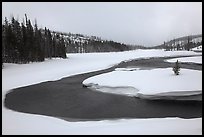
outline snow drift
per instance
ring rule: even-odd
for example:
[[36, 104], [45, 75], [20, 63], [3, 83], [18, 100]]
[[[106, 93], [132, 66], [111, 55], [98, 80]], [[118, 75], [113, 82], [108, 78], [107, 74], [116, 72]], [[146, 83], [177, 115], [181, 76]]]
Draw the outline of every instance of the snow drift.
[[[131, 96], [135, 96], [143, 98], [156, 98], [170, 96], [176, 96], [174, 97], [182, 96], [186, 96], [197, 95], [202, 94], [202, 71], [186, 69], [181, 68], [180, 75], [176, 76], [172, 71], [172, 68], [164, 68], [145, 70], [134, 69], [134, 72], [132, 68], [131, 71], [127, 71], [127, 70], [131, 70], [128, 67], [126, 72], [124, 68], [122, 69], [115, 69], [118, 71], [111, 71], [113, 72], [106, 73], [92, 77], [89, 78], [83, 81], [83, 84], [90, 87], [94, 88], [99, 91], [111, 93], [120, 94]], [[127, 87], [129, 88], [119, 90], [120, 88], [118, 87], [123, 87], [123, 88]], [[117, 90], [112, 90], [110, 89], [114, 89], [114, 86]], [[121, 70], [123, 71], [119, 71], [117, 70]]]

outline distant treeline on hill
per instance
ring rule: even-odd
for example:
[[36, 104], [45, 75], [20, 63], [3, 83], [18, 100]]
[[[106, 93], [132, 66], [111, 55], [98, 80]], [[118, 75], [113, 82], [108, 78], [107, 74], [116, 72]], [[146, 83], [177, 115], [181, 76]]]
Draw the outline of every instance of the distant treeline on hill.
[[112, 52], [123, 51], [130, 50], [130, 47], [127, 45], [117, 42], [116, 42], [109, 40], [103, 40], [99, 37], [93, 36], [88, 36], [80, 34], [65, 33], [59, 32], [54, 32], [54, 31], [51, 33], [57, 34], [64, 38], [66, 47], [66, 52], [69, 53], [82, 53], [99, 52]]
[[31, 22], [27, 17], [25, 13], [25, 19], [23, 19], [23, 22], [20, 22], [13, 17], [12, 16], [10, 22], [6, 17], [2, 25], [2, 63], [27, 63], [32, 62], [43, 61], [47, 58], [51, 58], [55, 57], [66, 58], [66, 53], [78, 53], [101, 52], [113, 52], [130, 50], [130, 47], [124, 44], [112, 41], [104, 40], [98, 37], [92, 36], [87, 36], [80, 34], [76, 34], [66, 33], [51, 31], [45, 27], [44, 29], [38, 27], [36, 20], [33, 26]]
[[176, 50], [186, 50], [188, 51], [193, 48], [202, 45], [202, 34], [198, 34], [200, 35], [191, 35], [178, 38], [167, 41], [164, 41], [164, 43], [157, 46], [152, 47], [152, 48], [157, 49], [166, 49], [167, 51]]

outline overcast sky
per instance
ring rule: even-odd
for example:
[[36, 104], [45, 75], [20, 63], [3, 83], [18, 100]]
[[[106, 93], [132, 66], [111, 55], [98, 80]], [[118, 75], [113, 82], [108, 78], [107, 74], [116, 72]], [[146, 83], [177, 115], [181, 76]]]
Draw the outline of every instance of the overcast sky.
[[87, 3], [79, 2], [60, 2], [56, 3], [52, 2], [16, 2], [2, 2], [2, 19], [3, 21], [5, 16], [9, 18], [12, 15], [19, 18], [21, 22], [25, 12], [32, 21], [37, 18], [38, 25], [41, 27], [47, 27], [52, 30], [75, 33], [79, 33], [89, 35], [93, 35], [98, 36], [104, 39], [112, 40], [128, 44], [138, 44], [147, 46], [151, 46], [160, 44], [166, 41], [177, 37], [194, 34], [202, 34], [202, 2], [189, 3], [191, 2], [181, 3], [172, 3], [163, 2], [165, 3], [157, 2], [152, 3], [148, 2], [143, 3], [141, 2], [126, 2], [128, 3], [120, 2], [107, 3], [103, 2], [85, 2]]

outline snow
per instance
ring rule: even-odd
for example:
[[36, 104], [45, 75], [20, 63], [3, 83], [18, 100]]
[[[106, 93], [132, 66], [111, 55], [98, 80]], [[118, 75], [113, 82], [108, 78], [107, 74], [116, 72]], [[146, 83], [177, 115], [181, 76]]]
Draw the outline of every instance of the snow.
[[32, 115], [13, 112], [16, 116], [11, 117], [8, 122], [6, 128], [3, 128], [2, 134], [17, 135], [106, 135], [108, 134], [123, 135], [127, 134], [132, 135], [136, 134], [149, 135], [159, 134], [174, 135], [178, 134], [183, 135], [202, 135], [202, 118], [187, 119], [175, 118], [165, 118], [159, 119], [161, 118], [141, 119], [129, 119], [107, 120], [100, 121], [80, 122], [69, 122], [54, 118], [50, 117], [36, 115]]
[[59, 58], [43, 61], [45, 62], [37, 63], [23, 64], [19, 65], [15, 64], [4, 64], [4, 68], [2, 70], [2, 134], [202, 134], [202, 118], [194, 119], [167, 118], [163, 119], [136, 119], [112, 120], [93, 122], [69, 122], [61, 120], [56, 118], [45, 116], [15, 112], [7, 109], [3, 106], [4, 102], [5, 94], [11, 89], [25, 86], [39, 83], [47, 81], [52, 81], [56, 80], [73, 75], [105, 69], [123, 61], [139, 58], [157, 57], [187, 55], [201, 55], [201, 53], [196, 53], [192, 51], [175, 51], [153, 50], [136, 50], [134, 51], [120, 52], [116, 53], [112, 52], [108, 53], [100, 53], [68, 54], [68, 59], [59, 59]]
[[130, 67], [126, 68], [116, 68], [115, 71], [133, 71], [141, 69], [139, 68]]
[[202, 55], [202, 53], [196, 53], [192, 51], [174, 51], [154, 50], [137, 50], [133, 51], [120, 52], [100, 53], [83, 53], [67, 54], [68, 59], [60, 59], [58, 58], [50, 60], [46, 60], [45, 62], [41, 62], [26, 64], [16, 65], [18, 64], [4, 64], [4, 69], [2, 69], [2, 91], [3, 89], [2, 96], [3, 96], [5, 91], [15, 88], [40, 83], [46, 81], [52, 81], [60, 79], [64, 77], [95, 71], [105, 69], [117, 64], [121, 62], [121, 61], [125, 61], [133, 59], [145, 58], [154, 57], [165, 57], [187, 55]]
[[196, 42], [201, 42], [202, 40], [202, 36], [197, 38], [192, 39], [193, 42], [198, 43]]
[[179, 62], [192, 63], [202, 64], [202, 56], [196, 56], [194, 57], [185, 57], [177, 58], [166, 60], [168, 62], [175, 63], [178, 59]]
[[202, 52], [202, 45], [199, 46], [191, 49], [193, 51], [198, 51]]
[[[158, 69], [145, 70], [127, 71], [114, 71], [91, 77], [83, 81], [83, 84], [89, 86], [93, 86], [97, 87], [97, 89], [104, 92], [108, 92], [110, 90], [99, 89], [102, 87], [113, 87], [134, 87], [136, 91], [132, 90], [131, 89], [131, 93], [129, 90], [123, 90], [118, 93], [121, 94], [132, 96], [144, 95], [167, 96], [181, 96], [188, 95], [201, 94], [202, 92], [202, 71], [193, 70], [187, 69], [181, 69], [180, 71], [180, 75], [178, 75], [178, 76], [173, 73], [172, 68], [160, 68]], [[117, 91], [114, 92], [117, 93]]]

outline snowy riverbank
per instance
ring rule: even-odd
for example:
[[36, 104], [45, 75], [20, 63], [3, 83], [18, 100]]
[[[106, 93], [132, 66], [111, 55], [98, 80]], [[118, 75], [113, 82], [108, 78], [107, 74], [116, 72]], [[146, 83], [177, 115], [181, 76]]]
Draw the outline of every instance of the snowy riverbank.
[[162, 50], [137, 50], [133, 51], [114, 53], [99, 53], [77, 54], [68, 54], [68, 59], [58, 59], [46, 60], [45, 62], [20, 65], [12, 64], [6, 64], [2, 70], [2, 134], [202, 134], [202, 118], [190, 119], [173, 118], [151, 119], [136, 119], [114, 120], [103, 121], [93, 122], [69, 122], [50, 117], [44, 116], [21, 113], [12, 111], [7, 109], [3, 106], [5, 94], [10, 90], [14, 88], [21, 87], [38, 83], [46, 81], [51, 81], [74, 75], [103, 69], [108, 68], [122, 61], [140, 58], [156, 57], [190, 55], [201, 55], [202, 53], [189, 52], [185, 51], [172, 51], [166, 52]]
[[[160, 96], [188, 96], [193, 95], [202, 94], [202, 71], [193, 70], [187, 69], [181, 69], [180, 73], [181, 74], [177, 76], [173, 74], [172, 68], [167, 68], [163, 69], [159, 68], [161, 69], [142, 70], [130, 71], [114, 71], [112, 72], [99, 75], [89, 78], [84, 81], [83, 80], [83, 84], [87, 86], [91, 86], [97, 88], [97, 90], [104, 92], [109, 92], [108, 87], [113, 87], [111, 88], [118, 87], [132, 87], [136, 90], [128, 90], [128, 88], [123, 89], [119, 92], [115, 91], [116, 94], [122, 94], [130, 96], [139, 96], [144, 98], [146, 97], [155, 96], [159, 97]], [[102, 88], [106, 86], [106, 89]]]

